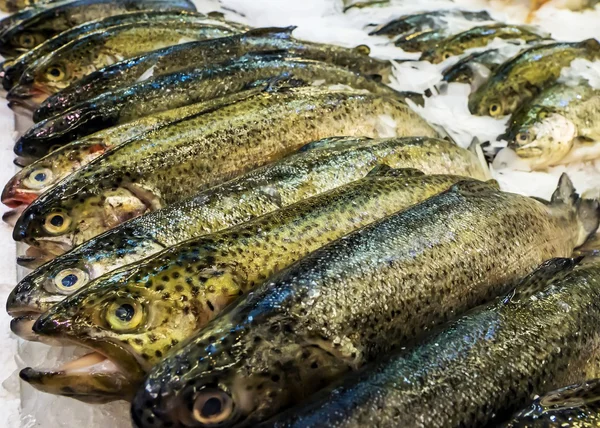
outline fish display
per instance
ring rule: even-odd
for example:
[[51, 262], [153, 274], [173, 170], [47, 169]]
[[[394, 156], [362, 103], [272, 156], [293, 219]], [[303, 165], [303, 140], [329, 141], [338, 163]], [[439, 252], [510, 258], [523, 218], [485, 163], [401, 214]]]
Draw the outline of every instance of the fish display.
[[[576, 259], [552, 259], [523, 281], [505, 298], [470, 312], [413, 348], [376, 363], [359, 374], [350, 376], [338, 385], [317, 395], [302, 407], [282, 416], [268, 425], [274, 427], [334, 426], [339, 427], [388, 426], [411, 426], [417, 419], [424, 426], [480, 426], [497, 423], [502, 416], [527, 402], [532, 394], [542, 394], [564, 381], [574, 381], [597, 375], [598, 325], [600, 318], [600, 265], [572, 269]], [[577, 395], [566, 391], [541, 398], [547, 405], [578, 403]], [[211, 389], [198, 395], [193, 405], [195, 415], [206, 416], [210, 408], [205, 399], [217, 395]], [[536, 418], [525, 419], [522, 426], [578, 426], [577, 418], [562, 425], [555, 419], [548, 420], [554, 423], [535, 425]], [[145, 427], [165, 426], [141, 420], [138, 426]], [[141, 391], [134, 405], [144, 406], [139, 399], [148, 396]], [[212, 418], [229, 411], [224, 405]], [[590, 388], [591, 402], [596, 393]]]
[[155, 19], [159, 20], [168, 17], [172, 18], [181, 17], [185, 19], [187, 15], [197, 19], [202, 15], [196, 12], [182, 11], [152, 11], [145, 10], [138, 12], [132, 12], [87, 22], [58, 34], [19, 56], [2, 64], [2, 72], [3, 76], [2, 81], [3, 87], [8, 90], [18, 83], [19, 79], [26, 69], [36, 61], [39, 60], [73, 40], [86, 34], [97, 30], [104, 29], [133, 22], [151, 22]]
[[197, 192], [289, 154], [308, 142], [334, 135], [355, 135], [373, 137], [418, 135], [436, 137], [438, 133], [403, 102], [363, 91], [323, 88], [279, 88], [203, 114], [193, 115], [170, 125], [140, 136], [124, 145], [116, 147], [69, 176], [31, 203], [20, 216], [13, 232], [14, 239], [57, 254], [129, 219], [192, 196]]
[[31, 14], [24, 10], [25, 18], [16, 22], [0, 34], [0, 54], [7, 58], [15, 57], [35, 47], [50, 38], [64, 31], [88, 21], [132, 11], [147, 10], [185, 10], [196, 11], [195, 6], [190, 1], [184, 0], [77, 0], [52, 3], [51, 7], [35, 9]]
[[32, 339], [31, 326], [37, 315], [49, 309], [54, 304], [80, 289], [90, 281], [108, 272], [189, 239], [230, 227], [362, 178], [377, 165], [385, 165], [392, 168], [415, 168], [427, 174], [450, 174], [485, 179], [487, 174], [473, 153], [444, 140], [416, 137], [375, 139], [340, 137], [310, 143], [297, 153], [198, 194], [191, 198], [129, 221], [85, 243], [41, 266], [21, 281], [8, 299], [7, 309], [15, 318], [11, 327], [16, 334]]
[[142, 81], [133, 85], [112, 91], [83, 102], [34, 126], [23, 136], [17, 144], [36, 144], [37, 139], [43, 139], [45, 144], [56, 144], [60, 141], [70, 141], [111, 126], [131, 121], [141, 117], [230, 94], [269, 80], [282, 79], [298, 80], [312, 86], [341, 84], [354, 89], [369, 91], [374, 94], [402, 99], [406, 97], [385, 85], [344, 68], [317, 61], [290, 58], [284, 53], [252, 53], [230, 61], [159, 76]]
[[[494, 183], [465, 181], [419, 204], [367, 226], [312, 253], [295, 264], [266, 280], [264, 284], [207, 325], [195, 338], [176, 349], [153, 368], [133, 401], [132, 416], [136, 426], [153, 427], [217, 424], [221, 426], [251, 425], [272, 416], [350, 371], [358, 368], [396, 347], [406, 346], [433, 327], [507, 290], [507, 284], [528, 273], [547, 258], [567, 256], [598, 227], [598, 202], [578, 199], [568, 178], [563, 176], [550, 203], [518, 195], [501, 192]], [[58, 317], [46, 327], [49, 332], [67, 324]], [[213, 413], [204, 405], [210, 401], [223, 404]], [[596, 329], [594, 320], [584, 316], [582, 320], [591, 329]], [[414, 406], [425, 403], [424, 394], [418, 394]], [[410, 411], [399, 415], [414, 420], [414, 413]], [[462, 333], [453, 343], [465, 344]], [[431, 350], [427, 353], [435, 358], [440, 352]], [[419, 375], [422, 371], [411, 368], [410, 374]], [[476, 395], [487, 403], [487, 394]], [[463, 381], [467, 372], [458, 375]]]
[[68, 43], [37, 61], [26, 69], [21, 76], [18, 84], [8, 92], [7, 99], [13, 104], [33, 110], [50, 95], [68, 86], [80, 78], [107, 65], [145, 52], [179, 43], [183, 41], [202, 40], [226, 36], [244, 31], [244, 27], [209, 18], [203, 15], [183, 14], [178, 17], [167, 15], [155, 15], [150, 22], [140, 21], [119, 25], [91, 32]]
[[[57, 340], [62, 339], [90, 345], [94, 351], [98, 351], [130, 379], [124, 384], [122, 373], [115, 377], [111, 392], [107, 387], [107, 372], [81, 369], [75, 372], [61, 369], [54, 371], [25, 369], [20, 377], [41, 390], [60, 393], [67, 377], [70, 385], [68, 396], [79, 398], [77, 385], [81, 384], [83, 399], [102, 401], [131, 396], [134, 389], [142, 380], [144, 373], [177, 343], [186, 339], [205, 325], [239, 296], [248, 293], [270, 276], [326, 244], [350, 232], [443, 191], [465, 177], [426, 175], [416, 170], [377, 168], [364, 178], [221, 232], [183, 242], [137, 264], [128, 265], [92, 282], [85, 288], [54, 306], [33, 324], [33, 332]], [[99, 374], [105, 383], [98, 389], [94, 380]], [[123, 318], [121, 312], [130, 310], [131, 314]]]
[[542, 92], [529, 103], [524, 105], [513, 117], [508, 131], [504, 137], [509, 142], [509, 146], [534, 169], [543, 169], [549, 166], [596, 159], [600, 156], [600, 128], [598, 124], [598, 118], [600, 114], [600, 92], [583, 83], [575, 86], [560, 84], [555, 85]]
[[541, 427], [571, 427], [576, 428], [597, 427], [600, 423], [600, 409], [599, 405], [600, 395], [600, 383], [598, 379], [591, 379], [581, 383], [561, 388], [547, 393], [540, 397], [536, 398], [530, 406], [517, 413], [511, 421], [502, 426], [507, 428], [528, 427], [534, 428]]
[[537, 33], [529, 27], [521, 26], [509, 25], [499, 23], [475, 27], [446, 39], [433, 49], [426, 51], [421, 55], [420, 60], [435, 63], [439, 63], [453, 56], [457, 56], [463, 54], [466, 50], [485, 46], [496, 38], [508, 40], [519, 40], [525, 42], [538, 41], [547, 36], [541, 35]]
[[488, 21], [492, 20], [491, 16], [485, 11], [470, 11], [455, 9], [441, 10], [430, 11], [402, 16], [387, 23], [377, 27], [368, 34], [370, 35], [385, 36], [392, 37], [405, 35], [426, 30], [432, 30], [444, 28], [447, 19], [454, 19], [458, 18], [476, 22], [481, 21]]
[[526, 50], [510, 60], [502, 64], [485, 83], [469, 96], [469, 109], [473, 114], [497, 117], [512, 114], [521, 104], [529, 101], [543, 90], [552, 85], [559, 78], [562, 68], [570, 65], [572, 60], [579, 58], [592, 60], [600, 58], [600, 43], [595, 39], [589, 39], [581, 42], [569, 43], [556, 43], [539, 45]]
[[363, 45], [351, 49], [316, 43], [307, 42], [290, 38], [294, 27], [286, 28], [263, 28], [253, 29], [243, 34], [203, 41], [185, 43], [161, 49], [116, 63], [82, 77], [77, 83], [47, 98], [35, 112], [35, 120], [42, 120], [84, 101], [106, 92], [134, 84], [146, 76], [157, 77], [195, 67], [224, 62], [251, 52], [278, 51], [285, 51], [288, 56], [315, 60], [337, 65], [367, 75], [378, 75], [385, 81], [389, 81], [391, 62], [374, 59], [369, 56], [369, 48]]

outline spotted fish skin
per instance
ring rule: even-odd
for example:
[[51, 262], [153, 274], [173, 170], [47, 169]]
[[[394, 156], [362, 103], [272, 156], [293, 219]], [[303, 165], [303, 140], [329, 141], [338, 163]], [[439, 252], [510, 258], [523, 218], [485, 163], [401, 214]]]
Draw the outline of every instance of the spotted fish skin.
[[531, 405], [516, 414], [509, 422], [502, 426], [506, 428], [543, 428], [558, 428], [562, 427], [577, 428], [590, 428], [600, 426], [600, 410], [599, 401], [600, 383], [598, 379], [591, 379], [581, 383], [568, 386], [548, 393], [535, 399]]
[[395, 91], [387, 86], [344, 68], [317, 61], [291, 58], [284, 54], [261, 53], [257, 54], [253, 53], [219, 64], [214, 64], [163, 75], [103, 94], [75, 106], [34, 126], [22, 138], [24, 144], [35, 144], [37, 137], [42, 134], [46, 144], [61, 141], [69, 141], [99, 130], [140, 118], [144, 116], [230, 94], [272, 79], [292, 79], [301, 81], [311, 85], [325, 85], [340, 84], [355, 89], [368, 90], [375, 94], [403, 98], [402, 94]]
[[[178, 243], [245, 222], [259, 216], [362, 178], [376, 165], [382, 164], [395, 168], [416, 168], [427, 174], [447, 173], [484, 179], [485, 173], [472, 153], [444, 140], [417, 137], [378, 139], [340, 137], [312, 143], [302, 151], [200, 193], [192, 198], [127, 222], [46, 263], [21, 281], [8, 299], [7, 310], [16, 317], [44, 312], [57, 302], [81, 288], [90, 281], [109, 271], [149, 256], [154, 253]], [[60, 282], [69, 275], [77, 275], [77, 281], [66, 287]], [[22, 328], [13, 325], [18, 333]]]
[[64, 45], [34, 63], [23, 72], [18, 84], [9, 91], [7, 99], [17, 105], [34, 110], [50, 95], [68, 86], [87, 74], [126, 58], [156, 49], [176, 44], [183, 41], [212, 39], [239, 33], [246, 30], [244, 26], [210, 18], [203, 15], [188, 14], [175, 17], [159, 15], [154, 16], [151, 23], [141, 21], [122, 24], [91, 32]]
[[[146, 22], [151, 23], [155, 17], [166, 16], [176, 17], [179, 15], [185, 18], [185, 14], [192, 15], [190, 11], [147, 11], [131, 12], [113, 16], [84, 23], [61, 33], [47, 40], [34, 48], [14, 59], [3, 63], [3, 77], [2, 82], [3, 86], [6, 90], [10, 90], [14, 85], [18, 83], [21, 76], [30, 65], [48, 55], [62, 46], [79, 37], [96, 30], [109, 28], [115, 26], [137, 21]], [[198, 13], [193, 13], [194, 16], [203, 16]]]
[[523, 103], [527, 102], [544, 89], [554, 84], [559, 77], [562, 69], [570, 65], [573, 59], [580, 58], [591, 60], [600, 58], [600, 43], [594, 39], [590, 39], [575, 43], [556, 43], [540, 45], [526, 50], [505, 63], [495, 71], [489, 80], [469, 96], [469, 108], [471, 113], [479, 115], [490, 115], [496, 117], [511, 114]]
[[523, 196], [501, 192], [493, 184], [468, 182], [455, 184], [450, 190], [361, 229], [318, 250], [268, 280], [260, 287], [210, 323], [194, 338], [154, 367], [133, 401], [132, 412], [135, 423], [141, 427], [178, 427], [197, 422], [200, 408], [193, 413], [195, 396], [192, 392], [206, 390], [232, 405], [235, 410], [219, 421], [221, 426], [257, 423], [311, 394], [348, 371], [359, 367], [396, 347], [407, 346], [421, 334], [471, 308], [507, 291], [507, 284], [532, 270], [545, 259], [556, 256], [568, 256], [598, 225], [597, 202], [582, 201], [589, 209], [578, 209], [569, 180], [564, 177], [552, 203], [545, 203]]
[[[357, 135], [376, 137], [382, 134], [437, 136], [436, 132], [404, 103], [395, 99], [377, 96], [364, 91], [341, 90], [324, 88], [279, 88], [213, 111], [188, 118], [153, 132], [112, 150], [65, 179], [26, 208], [17, 222], [13, 236], [17, 240], [40, 246], [57, 254], [131, 218], [182, 200], [202, 190], [289, 154], [308, 142], [334, 135]], [[390, 118], [396, 127], [389, 128]]]
[[[564, 381], [581, 379], [590, 374], [597, 374], [598, 348], [600, 312], [600, 269], [598, 265], [574, 270], [565, 277], [561, 272], [544, 280], [523, 296], [519, 296], [519, 287], [505, 299], [483, 306], [462, 317], [411, 350], [399, 353], [366, 369], [363, 373], [350, 377], [339, 385], [318, 395], [303, 408], [290, 412], [268, 426], [289, 427], [329, 426], [333, 427], [388, 426], [413, 426], [416, 420], [419, 426], [482, 426], [493, 425], [537, 394], [542, 394]], [[572, 259], [555, 259], [549, 263], [572, 264]], [[548, 268], [546, 263], [539, 273]]]
[[[249, 292], [271, 275], [320, 247], [354, 230], [442, 191], [463, 178], [459, 176], [426, 176], [415, 170], [391, 170], [384, 168], [356, 181], [265, 215], [236, 227], [179, 244], [138, 263], [126, 266], [96, 280], [80, 291], [60, 302], [39, 318], [32, 330], [46, 338], [73, 340], [82, 343], [96, 343], [93, 348], [110, 357], [118, 366], [125, 357], [123, 369], [130, 374], [131, 382], [137, 384], [142, 381], [142, 375], [177, 343], [187, 339], [241, 295]], [[123, 327], [113, 319], [121, 307], [130, 307], [144, 314], [144, 321]], [[116, 344], [130, 355], [123, 356], [121, 351], [114, 353], [110, 350]], [[141, 362], [133, 374], [129, 360]]]
[[195, 5], [187, 0], [100, 0], [76, 0], [67, 2], [58, 2], [49, 7], [33, 8], [33, 13], [27, 13], [30, 9], [25, 9], [23, 14], [26, 18], [16, 23], [0, 34], [0, 54], [8, 58], [17, 56], [24, 52], [33, 48], [44, 41], [66, 30], [89, 21], [132, 11], [147, 10], [185, 10], [196, 11]]
[[243, 34], [203, 41], [186, 43], [161, 49], [116, 63], [91, 73], [79, 80], [76, 84], [62, 90], [46, 99], [35, 113], [36, 120], [42, 120], [102, 93], [133, 84], [150, 69], [153, 77], [181, 71], [193, 67], [223, 62], [250, 52], [273, 51], [286, 51], [289, 56], [310, 59], [334, 64], [367, 75], [380, 74], [384, 81], [388, 81], [391, 68], [390, 62], [378, 60], [370, 57], [368, 51], [359, 47], [352, 49], [331, 45], [308, 42], [290, 38], [294, 27], [286, 28], [265, 28], [253, 29]]

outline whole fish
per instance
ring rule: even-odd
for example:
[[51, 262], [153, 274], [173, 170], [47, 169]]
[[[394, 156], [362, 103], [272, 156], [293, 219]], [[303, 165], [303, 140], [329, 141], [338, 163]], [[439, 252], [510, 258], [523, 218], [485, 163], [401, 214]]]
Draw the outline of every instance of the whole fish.
[[36, 112], [36, 119], [45, 119], [79, 103], [106, 92], [133, 84], [149, 75], [155, 77], [184, 70], [193, 67], [198, 67], [221, 62], [252, 52], [271, 51], [286, 51], [290, 56], [316, 60], [338, 65], [368, 75], [380, 75], [385, 82], [389, 81], [391, 62], [378, 60], [370, 57], [368, 47], [362, 45], [351, 49], [330, 45], [300, 41], [290, 38], [294, 27], [287, 28], [260, 28], [250, 30], [244, 34], [172, 46], [151, 52], [110, 65], [87, 75], [74, 84], [47, 98]]
[[536, 428], [540, 427], [551, 428], [563, 428], [570, 427], [575, 428], [598, 427], [600, 423], [600, 379], [592, 379], [579, 384], [571, 385], [545, 394], [535, 399], [529, 407], [517, 413], [512, 420], [503, 426], [507, 428]]
[[492, 20], [491, 16], [485, 11], [467, 11], [456, 9], [451, 9], [447, 10], [441, 10], [431, 11], [402, 16], [387, 23], [379, 26], [369, 33], [369, 35], [384, 35], [389, 37], [406, 35], [410, 33], [419, 32], [424, 30], [439, 29], [443, 28], [447, 26], [447, 19], [464, 19], [470, 21], [485, 21]]
[[354, 89], [367, 90], [378, 95], [405, 98], [402, 94], [395, 91], [387, 86], [347, 69], [318, 61], [290, 58], [283, 54], [262, 53], [258, 54], [252, 53], [223, 63], [209, 65], [151, 78], [133, 85], [102, 94], [34, 125], [16, 144], [34, 145], [41, 139], [45, 145], [58, 145], [62, 141], [70, 141], [109, 127], [124, 123], [149, 115], [203, 101], [237, 92], [256, 84], [275, 79], [289, 79], [298, 80], [314, 86], [340, 84]]
[[10, 102], [29, 109], [33, 111], [50, 95], [68, 86], [82, 77], [105, 66], [139, 54], [185, 41], [211, 39], [239, 33], [245, 29], [237, 24], [232, 24], [200, 15], [187, 14], [179, 17], [157, 15], [153, 17], [151, 25], [148, 21], [139, 21], [97, 30], [69, 42], [33, 64], [22, 74], [18, 84], [9, 91], [6, 97]]
[[132, 11], [147, 10], [185, 10], [196, 11], [195, 7], [192, 2], [185, 0], [77, 0], [73, 1], [53, 3], [51, 7], [34, 8], [34, 13], [23, 20], [18, 22], [0, 34], [0, 54], [6, 57], [15, 57], [33, 48], [48, 39], [64, 31], [88, 21]]
[[543, 169], [553, 165], [597, 159], [600, 155], [600, 122], [600, 92], [583, 83], [576, 86], [571, 86], [559, 83], [545, 90], [516, 112], [507, 132], [503, 137], [521, 158], [528, 162], [532, 169]]
[[[69, 340], [89, 346], [109, 359], [107, 363], [126, 370], [130, 382], [120, 386], [121, 376], [116, 377], [112, 392], [99, 389], [97, 399], [130, 398], [145, 374], [175, 343], [189, 338], [239, 296], [252, 290], [271, 275], [331, 241], [444, 190], [465, 177], [455, 176], [426, 176], [415, 170], [377, 169], [365, 178], [297, 203], [231, 229], [184, 242], [137, 264], [126, 266], [96, 280], [83, 289], [59, 303], [39, 318], [33, 326], [34, 332], [56, 340]], [[62, 371], [25, 371], [25, 379], [37, 388], [47, 392], [62, 394], [63, 378], [75, 378], [69, 395], [75, 398], [78, 384], [84, 387], [83, 399], [90, 399], [89, 386], [97, 373], [83, 369], [78, 372]], [[119, 321], [122, 310], [132, 308], [130, 320]], [[118, 347], [128, 348], [126, 352], [111, 352]], [[140, 296], [132, 298], [123, 298], [118, 296]]]
[[2, 203], [13, 208], [29, 204], [40, 195], [64, 178], [105, 153], [113, 147], [128, 143], [141, 135], [179, 121], [189, 117], [207, 112], [229, 105], [256, 95], [270, 86], [263, 85], [219, 98], [151, 115], [116, 126], [107, 128], [61, 147], [53, 149], [49, 144], [17, 145], [15, 149], [21, 159], [38, 156], [52, 149], [50, 153], [24, 167], [7, 183], [2, 193]]
[[308, 142], [334, 135], [395, 136], [437, 136], [436, 132], [403, 102], [388, 97], [378, 97], [367, 91], [323, 88], [279, 88], [206, 113], [195, 115], [139, 137], [125, 145], [118, 146], [65, 179], [38, 198], [24, 210], [14, 229], [13, 238], [58, 254], [131, 218], [192, 196], [199, 191], [232, 178], [244, 172], [281, 158]]
[[[273, 427], [353, 427], [374, 426], [381, 427], [414, 426], [431, 427], [492, 426], [523, 405], [535, 394], [542, 394], [564, 382], [580, 381], [600, 372], [597, 365], [600, 313], [600, 265], [572, 269], [577, 259], [551, 259], [523, 281], [505, 298], [476, 309], [461, 317], [410, 350], [397, 353], [346, 379], [330, 389], [323, 391], [298, 408], [265, 425]], [[206, 399], [217, 395], [214, 389], [201, 391], [194, 404], [195, 415], [207, 414], [210, 406], [205, 403]], [[165, 426], [142, 421], [138, 427]], [[224, 405], [220, 412], [211, 416], [215, 419], [226, 410]], [[150, 396], [140, 391], [139, 398]]]
[[395, 40], [394, 45], [400, 48], [406, 52], [421, 52], [430, 49], [432, 49], [436, 46], [449, 35], [448, 30], [444, 29], [440, 29], [438, 30], [425, 30], [409, 34], [401, 37]]
[[6, 90], [10, 90], [19, 80], [21, 76], [29, 66], [66, 44], [75, 39], [90, 32], [108, 28], [119, 25], [135, 22], [152, 22], [155, 20], [159, 21], [168, 17], [172, 19], [179, 17], [183, 19], [188, 19], [199, 18], [202, 14], [185, 11], [175, 11], [147, 11], [131, 12], [120, 15], [111, 16], [106, 18], [90, 21], [63, 32], [49, 39], [32, 49], [24, 53], [18, 57], [2, 64], [3, 76], [2, 82], [3, 86]]
[[528, 102], [541, 91], [556, 82], [563, 68], [569, 66], [574, 59], [581, 58], [592, 60], [600, 58], [600, 43], [595, 39], [590, 39], [575, 43], [557, 43], [541, 45], [528, 49], [506, 62], [494, 72], [493, 76], [475, 92], [469, 96], [469, 108], [471, 113], [479, 115], [489, 115], [495, 117], [511, 114], [522, 104]]
[[434, 48], [424, 52], [419, 59], [422, 61], [428, 61], [437, 64], [453, 56], [457, 56], [463, 54], [466, 50], [485, 46], [496, 38], [507, 40], [518, 40], [526, 42], [537, 41], [547, 37], [533, 31], [530, 27], [524, 26], [509, 25], [501, 23], [493, 24], [475, 27], [468, 30], [445, 39]]
[[[456, 184], [450, 190], [350, 234], [318, 250], [268, 280], [260, 287], [210, 323], [193, 339], [172, 352], [153, 368], [133, 402], [132, 413], [136, 425], [158, 427], [202, 426], [211, 423], [224, 427], [240, 424], [252, 425], [273, 415], [283, 408], [301, 400], [352, 369], [356, 369], [397, 347], [405, 346], [438, 323], [444, 322], [506, 290], [506, 284], [529, 272], [548, 257], [569, 255], [598, 225], [597, 201], [577, 200], [569, 180], [565, 175], [551, 203], [499, 191], [495, 185], [471, 181]], [[199, 396], [228, 404], [211, 417]], [[60, 317], [45, 329], [60, 329]], [[418, 403], [426, 402], [424, 394], [419, 394]], [[451, 343], [466, 343], [462, 338]], [[421, 372], [412, 368], [410, 374]]]
[[190, 199], [129, 221], [83, 244], [45, 264], [22, 280], [13, 291], [7, 303], [7, 310], [16, 318], [10, 326], [21, 337], [32, 338], [31, 325], [38, 315], [100, 275], [184, 241], [247, 221], [253, 218], [359, 179], [379, 163], [394, 168], [416, 168], [427, 174], [445, 173], [485, 179], [486, 174], [476, 156], [470, 152], [444, 140], [417, 137], [378, 139], [339, 137], [310, 143], [298, 153], [250, 172], [235, 179], [200, 193]]

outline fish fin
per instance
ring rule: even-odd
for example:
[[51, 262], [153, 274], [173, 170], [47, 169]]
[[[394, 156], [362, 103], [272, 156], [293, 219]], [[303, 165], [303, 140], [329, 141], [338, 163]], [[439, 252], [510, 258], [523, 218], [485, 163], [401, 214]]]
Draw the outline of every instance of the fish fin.
[[411, 177], [424, 176], [425, 174], [421, 171], [417, 169], [413, 168], [392, 168], [385, 164], [379, 164], [367, 173], [366, 177]]
[[219, 19], [223, 19], [225, 18], [225, 14], [221, 12], [217, 11], [211, 11], [206, 14], [207, 17]]
[[319, 149], [327, 149], [335, 147], [345, 146], [352, 142], [358, 141], [369, 140], [373, 139], [369, 137], [359, 137], [337, 136], [333, 136], [311, 142], [306, 144], [299, 149], [298, 148], [298, 152], [305, 152], [310, 150]]
[[554, 410], [569, 408], [580, 407], [590, 403], [600, 401], [600, 379], [592, 379], [579, 384], [571, 385], [548, 393], [540, 398], [540, 406]]
[[589, 38], [580, 42], [580, 46], [593, 50], [600, 50], [600, 43], [597, 39], [593, 38]]
[[553, 204], [566, 204], [573, 207], [579, 198], [578, 194], [576, 192], [572, 182], [566, 173], [564, 173], [560, 176], [557, 187], [553, 194], [552, 193], [551, 202]]
[[459, 193], [465, 195], [475, 195], [483, 192], [496, 191], [500, 190], [499, 183], [495, 180], [481, 181], [473, 179], [466, 179], [456, 183], [450, 187], [449, 192], [454, 192]]
[[269, 27], [257, 28], [249, 30], [243, 36], [260, 37], [269, 37], [281, 39], [288, 39], [291, 37], [291, 33], [298, 27], [295, 26], [290, 26], [286, 27]]
[[531, 273], [518, 282], [516, 286], [503, 301], [506, 304], [512, 302], [517, 302], [528, 298], [545, 289], [557, 280], [563, 278], [579, 264], [583, 258], [583, 255], [575, 258], [554, 258], [546, 261], [541, 264]]
[[468, 150], [474, 154], [478, 160], [481, 166], [483, 172], [486, 179], [492, 179], [491, 173], [482, 148], [482, 144], [478, 138], [474, 137], [470, 145], [469, 144]]
[[363, 45], [359, 45], [353, 48], [354, 51], [360, 54], [365, 56], [369, 56], [371, 52], [371, 50], [369, 46], [362, 44]]

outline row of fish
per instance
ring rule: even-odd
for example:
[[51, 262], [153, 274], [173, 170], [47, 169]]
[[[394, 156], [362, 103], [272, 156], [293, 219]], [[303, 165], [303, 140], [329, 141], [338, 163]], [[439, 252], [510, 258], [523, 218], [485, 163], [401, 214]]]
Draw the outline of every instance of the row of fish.
[[[35, 269], [16, 286], [7, 303], [12, 331], [23, 338], [52, 345], [77, 344], [92, 351], [58, 368], [24, 368], [19, 376], [39, 390], [88, 402], [131, 401], [133, 423], [140, 427], [215, 426], [395, 426], [402, 425], [445, 426], [506, 422], [513, 425], [572, 418], [569, 412], [544, 407], [567, 397], [583, 397], [594, 386], [598, 304], [598, 266], [569, 258], [599, 227], [598, 201], [580, 198], [565, 175], [549, 201], [502, 192], [490, 178], [480, 147], [459, 148], [412, 110], [406, 100], [422, 105], [422, 94], [396, 92], [388, 86], [392, 63], [371, 58], [366, 45], [352, 49], [301, 41], [290, 36], [294, 28], [252, 28], [225, 20], [221, 14], [199, 15], [188, 2], [76, 0], [36, 3], [0, 22], [0, 51], [8, 57], [1, 70], [12, 108], [32, 115], [36, 124], [19, 138], [14, 149], [23, 168], [5, 187], [1, 201], [15, 209], [3, 218], [15, 224], [13, 238], [30, 246], [17, 263]], [[555, 48], [572, 58], [593, 50], [591, 41]], [[592, 398], [573, 411], [580, 418], [595, 418]], [[497, 33], [528, 37], [532, 32], [496, 24]], [[484, 22], [490, 15], [477, 11], [466, 16]], [[532, 393], [553, 396], [530, 403]], [[467, 44], [476, 32], [456, 39]], [[576, 382], [585, 384], [550, 392]]]

